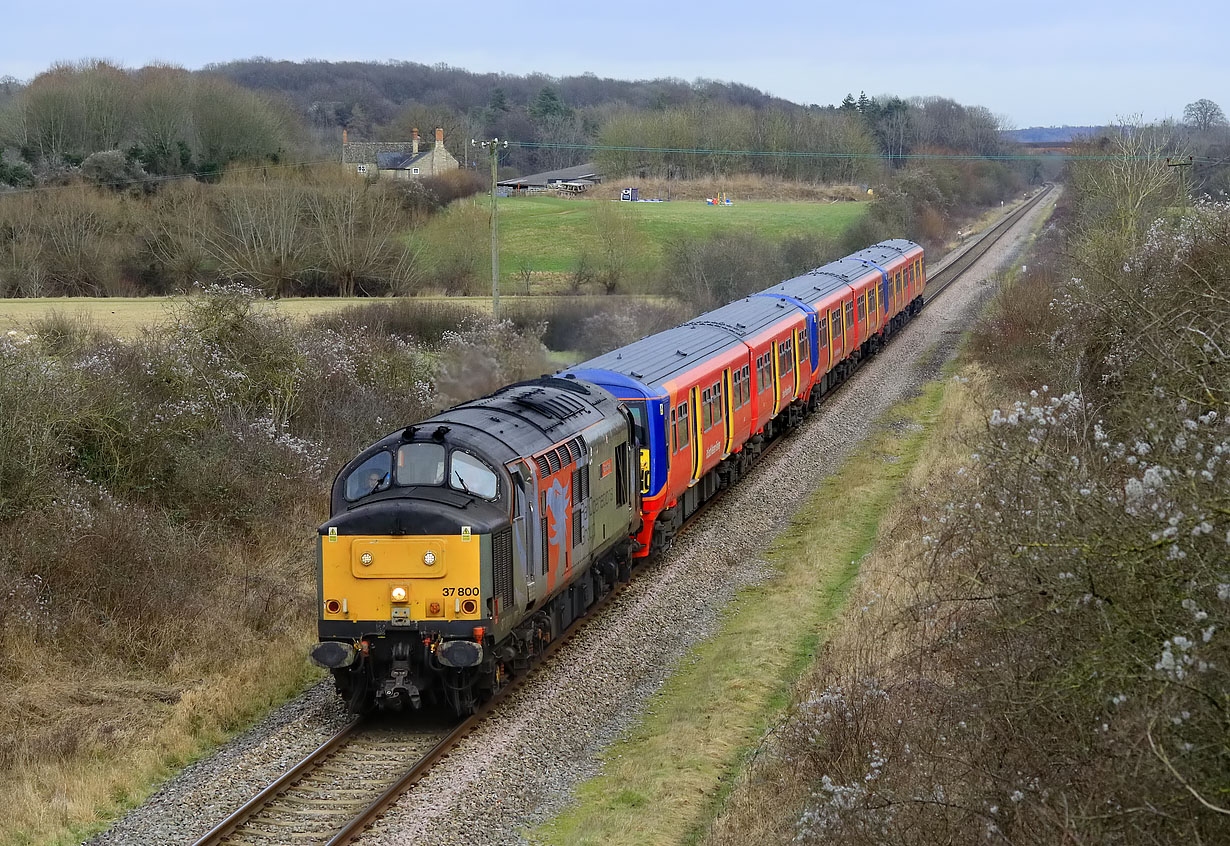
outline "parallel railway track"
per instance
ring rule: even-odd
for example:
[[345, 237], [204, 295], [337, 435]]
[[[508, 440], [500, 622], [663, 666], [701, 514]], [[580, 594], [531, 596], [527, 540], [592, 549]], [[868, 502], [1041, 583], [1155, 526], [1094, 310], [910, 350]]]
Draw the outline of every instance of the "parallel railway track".
[[[424, 778], [429, 771], [493, 714], [500, 704], [594, 619], [632, 583], [620, 583], [548, 646], [531, 669], [515, 679], [466, 720], [454, 725], [395, 727], [386, 719], [354, 720], [198, 840], [195, 846], [216, 846], [223, 843], [259, 846], [302, 843], [335, 846], [350, 843], [381, 817], [390, 805]], [[928, 277], [928, 304], [959, 278], [1007, 232], [1051, 191], [1045, 189], [1003, 218]], [[724, 489], [705, 503], [683, 526], [677, 536], [694, 526], [698, 518], [725, 496]], [[765, 455], [783, 441], [779, 436], [765, 449]], [[633, 579], [646, 570], [637, 567]]]

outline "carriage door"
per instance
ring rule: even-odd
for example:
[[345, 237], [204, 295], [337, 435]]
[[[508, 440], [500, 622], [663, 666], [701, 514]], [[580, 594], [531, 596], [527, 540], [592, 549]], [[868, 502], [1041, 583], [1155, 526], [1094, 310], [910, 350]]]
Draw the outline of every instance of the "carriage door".
[[693, 430], [690, 434], [692, 435], [692, 477], [694, 481], [700, 478], [704, 451], [702, 421], [699, 413], [700, 403], [699, 397], [700, 393], [700, 387], [692, 387], [689, 393], [690, 415]]

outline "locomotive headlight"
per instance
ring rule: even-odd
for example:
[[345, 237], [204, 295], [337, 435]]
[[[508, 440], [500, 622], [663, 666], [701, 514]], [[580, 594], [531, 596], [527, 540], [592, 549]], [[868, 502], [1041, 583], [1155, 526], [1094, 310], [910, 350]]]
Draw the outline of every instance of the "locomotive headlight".
[[391, 599], [395, 602], [404, 602], [407, 598], [407, 590], [403, 587], [399, 586], [393, 588], [391, 592]]
[[423, 559], [423, 563], [427, 566], [432, 566], [436, 561], [436, 556], [433, 552], [429, 551], [424, 554]]
[[369, 552], [364, 552], [360, 557], [360, 562], [365, 566], [369, 566], [372, 564], [373, 558], [372, 554]]

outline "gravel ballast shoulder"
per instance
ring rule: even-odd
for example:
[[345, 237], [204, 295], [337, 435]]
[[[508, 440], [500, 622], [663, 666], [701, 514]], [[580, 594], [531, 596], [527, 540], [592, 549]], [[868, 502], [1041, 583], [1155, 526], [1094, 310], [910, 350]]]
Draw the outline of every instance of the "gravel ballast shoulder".
[[[741, 587], [769, 577], [762, 554], [808, 495], [870, 433], [881, 414], [937, 376], [991, 287], [987, 280], [1019, 251], [1033, 223], [1052, 203], [1045, 199], [878, 355], [678, 540], [677, 544], [501, 705], [497, 713], [466, 739], [412, 791], [397, 802], [361, 840], [362, 844], [498, 844], [522, 842], [520, 832], [561, 810], [579, 783], [599, 771], [599, 753], [636, 720], [650, 695], [660, 687], [689, 648], [713, 632], [723, 608]], [[210, 757], [187, 768], [90, 844], [189, 844], [337, 730], [345, 718], [330, 687], [322, 683]]]

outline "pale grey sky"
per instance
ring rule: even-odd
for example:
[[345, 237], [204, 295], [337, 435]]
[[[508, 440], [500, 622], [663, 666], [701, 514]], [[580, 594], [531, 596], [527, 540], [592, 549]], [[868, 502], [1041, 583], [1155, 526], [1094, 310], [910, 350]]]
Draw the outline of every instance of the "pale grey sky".
[[1230, 65], [1220, 44], [1230, 23], [1230, 3], [1205, 0], [1166, 5], [1120, 0], [1036, 0], [1009, 4], [940, 0], [928, 4], [886, 0], [856, 3], [651, 2], [639, 0], [589, 5], [552, 0], [532, 4], [428, 0], [406, 3], [267, 3], [224, 0], [188, 5], [159, 2], [61, 0], [54, 8], [22, 3], [4, 14], [0, 74], [29, 79], [56, 61], [103, 57], [133, 68], [158, 59], [191, 67], [238, 58], [397, 60], [448, 64], [476, 71], [565, 75], [587, 72], [622, 78], [705, 77], [741, 82], [799, 102], [836, 103], [847, 93], [946, 96], [1002, 114], [1015, 126], [1103, 123], [1138, 113], [1147, 119], [1181, 116], [1184, 104], [1206, 96], [1230, 111]]

